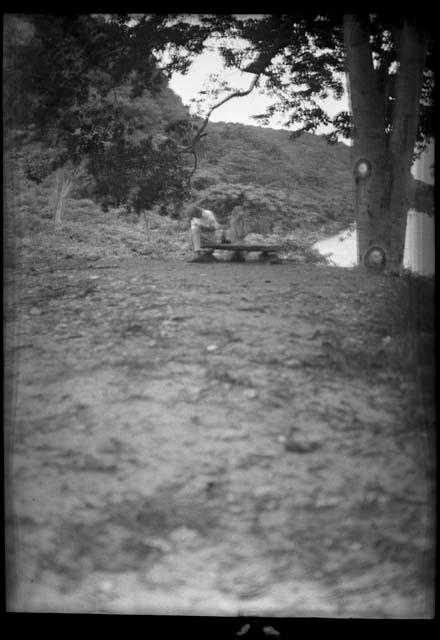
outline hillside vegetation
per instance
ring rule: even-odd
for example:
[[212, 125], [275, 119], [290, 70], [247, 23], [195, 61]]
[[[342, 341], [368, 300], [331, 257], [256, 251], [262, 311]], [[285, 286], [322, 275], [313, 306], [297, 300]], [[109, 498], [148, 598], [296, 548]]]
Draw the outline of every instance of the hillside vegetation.
[[[150, 217], [156, 213], [185, 220], [185, 206], [194, 201], [215, 210], [222, 223], [227, 223], [231, 211], [238, 203], [245, 209], [248, 231], [265, 235], [274, 234], [288, 239], [290, 234], [309, 240], [309, 245], [318, 239], [338, 232], [354, 222], [353, 196], [350, 169], [350, 148], [343, 144], [329, 145], [324, 137], [306, 133], [293, 141], [289, 131], [222, 122], [208, 124], [207, 135], [198, 145], [198, 164], [189, 194], [159, 203], [146, 212]], [[7, 201], [14, 207], [14, 217], [20, 219], [21, 236], [44, 219], [47, 226], [53, 211], [53, 196], [56, 174], [46, 167], [46, 156], [56, 150], [43, 151], [47, 143], [34, 126], [10, 129], [6, 136], [6, 168], [12, 190]], [[130, 143], [139, 144], [150, 137], [167, 136], [174, 123], [187, 123], [193, 128], [198, 122], [189, 120], [187, 111], [179, 97], [167, 86], [156, 96], [146, 92], [142, 96], [132, 97], [127, 84], [114, 92], [112, 97], [122, 109], [128, 126], [127, 131]], [[143, 220], [131, 214], [130, 200], [121, 209], [121, 202], [102, 195], [103, 189], [91, 172], [89, 164], [75, 182], [68, 201], [71, 210], [76, 208], [75, 201], [90, 202], [90, 216], [95, 216], [97, 207], [126, 217], [126, 222]], [[414, 180], [414, 203], [417, 209], [433, 213], [433, 188]], [[122, 176], [125, 161], [121, 159], [121, 170], [114, 168], [109, 180], [113, 184], [131, 179], [127, 173]], [[193, 157], [185, 155], [185, 162], [191, 167]], [[72, 216], [66, 210], [65, 219]], [[125, 185], [120, 191], [129, 190]]]
[[292, 140], [288, 131], [236, 124], [212, 123], [208, 129], [208, 135], [200, 150], [200, 169], [193, 180], [193, 184], [199, 198], [208, 206], [217, 206], [220, 215], [224, 215], [239, 194], [243, 192], [246, 209], [263, 219], [265, 227], [281, 226], [284, 230], [295, 229], [299, 227], [316, 228], [324, 225], [327, 231], [339, 230], [354, 220], [351, 185], [349, 148], [342, 144], [331, 146], [320, 136], [305, 134], [298, 139]]
[[[338, 231], [354, 221], [354, 215], [351, 173], [350, 148], [344, 144], [329, 145], [324, 137], [306, 133], [294, 140], [289, 131], [229, 123], [211, 123], [208, 128], [208, 135], [200, 150], [200, 168], [193, 181], [193, 185], [202, 201], [209, 205], [217, 204], [220, 194], [237, 193], [242, 189], [252, 209], [251, 187], [254, 191], [254, 203], [260, 201], [264, 211], [264, 193], [267, 200], [265, 215], [272, 222], [276, 219], [288, 228], [302, 226], [318, 228], [323, 226], [327, 232]], [[413, 206], [419, 210], [433, 214], [433, 188], [420, 181], [414, 180]], [[220, 204], [220, 214], [224, 210]]]

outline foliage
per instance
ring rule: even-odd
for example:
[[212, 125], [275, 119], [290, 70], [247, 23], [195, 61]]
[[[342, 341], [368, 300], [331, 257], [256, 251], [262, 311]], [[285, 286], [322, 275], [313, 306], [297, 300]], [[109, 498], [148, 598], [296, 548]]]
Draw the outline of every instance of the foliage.
[[[54, 15], [39, 14], [9, 15], [6, 27], [4, 78], [6, 117], [15, 124], [37, 123], [40, 131], [52, 134], [57, 141], [61, 140], [78, 152], [88, 152], [98, 143], [112, 137], [108, 128], [109, 102], [104, 100], [117, 87], [129, 80], [131, 98], [140, 97], [146, 89], [157, 96], [166, 85], [166, 75], [177, 69], [187, 68], [187, 56], [202, 51], [206, 30], [197, 25], [181, 24], [173, 25], [173, 16], [155, 14], [138, 16], [137, 21], [124, 14]], [[95, 123], [101, 117], [99, 109], [103, 110], [101, 126], [90, 136], [90, 118]], [[159, 71], [157, 59], [166, 50], [169, 54], [167, 63]], [[90, 112], [81, 118], [85, 105]]]
[[[343, 89], [338, 75], [343, 69], [343, 54], [339, 16], [264, 16], [245, 18], [230, 16], [201, 16], [197, 25], [178, 15], [137, 15], [135, 21], [125, 14], [115, 15], [60, 16], [32, 15], [9, 18], [6, 30], [4, 81], [6, 121], [25, 126], [31, 123], [49, 149], [57, 149], [56, 160], [44, 153], [31, 155], [27, 160], [27, 175], [40, 182], [50, 170], [68, 158], [77, 161], [85, 155], [91, 156], [90, 169], [97, 182], [95, 187], [87, 186], [87, 195], [94, 192], [103, 205], [127, 203], [137, 211], [163, 199], [162, 211], [176, 211], [188, 193], [187, 184], [188, 169], [177, 147], [187, 144], [200, 120], [188, 118], [182, 103], [166, 86], [166, 77], [176, 70], [186, 71], [193, 56], [201, 52], [207, 35], [246, 37], [247, 47], [234, 50], [232, 40], [226, 41], [223, 51], [228, 64], [239, 64], [243, 67], [255, 60], [256, 53], [272, 54], [271, 47], [281, 24], [289, 24], [289, 38], [260, 80], [282, 100], [287, 113], [294, 103], [301, 106], [296, 124], [306, 120], [311, 128], [323, 121], [319, 110], [310, 111], [313, 100]], [[292, 143], [287, 132], [217, 123], [209, 125], [208, 136], [199, 143], [200, 167], [193, 180], [194, 198], [203, 198], [219, 184], [229, 183], [254, 189], [266, 188], [268, 201], [280, 189], [282, 204], [271, 204], [279, 211], [300, 210], [310, 219], [351, 221], [353, 215], [350, 191], [349, 150], [341, 145], [326, 147], [323, 139], [306, 134]], [[384, 54], [389, 38], [389, 32], [380, 35], [380, 20], [371, 18], [372, 48], [375, 55]], [[420, 131], [429, 134], [430, 84], [426, 81], [424, 89]], [[160, 145], [161, 159], [148, 140], [153, 132], [166, 134], [169, 143]], [[350, 124], [346, 113], [337, 115], [332, 123], [336, 131], [348, 133]], [[433, 64], [431, 51], [428, 56], [426, 79]], [[212, 205], [223, 208], [224, 196]], [[156, 63], [163, 53], [160, 72]], [[134, 157], [140, 165], [133, 167]]]
[[51, 149], [43, 149], [39, 148], [29, 152], [24, 159], [24, 171], [27, 178], [37, 184], [39, 184], [63, 163], [64, 157], [59, 151]]
[[[22, 16], [9, 16], [6, 27], [4, 78], [6, 120], [14, 126], [36, 124], [41, 136], [49, 146], [62, 146], [71, 160], [75, 162], [90, 152], [99, 150], [102, 144], [112, 139], [116, 133], [121, 134], [127, 124], [111, 91], [129, 81], [131, 98], [140, 97], [147, 88], [152, 95], [158, 95], [166, 84], [165, 74], [158, 69], [155, 53], [167, 49], [177, 40], [180, 46], [185, 32], [188, 39], [193, 32], [198, 42], [200, 29], [177, 27], [172, 30], [165, 16], [143, 16], [135, 24], [125, 15], [72, 15], [30, 14]], [[186, 45], [195, 52], [200, 45], [192, 45], [189, 38]], [[176, 52], [168, 66], [176, 64]]]
[[[102, 17], [78, 16], [29, 15], [9, 26], [7, 33], [21, 31], [24, 23], [28, 30], [28, 36], [14, 47], [6, 47], [5, 85], [8, 102], [7, 117], [15, 123], [36, 124], [40, 133], [49, 141], [63, 144], [74, 152], [81, 151], [81, 143], [87, 148], [93, 143], [90, 134], [90, 121], [96, 119], [99, 108], [112, 85], [110, 70], [117, 65], [117, 48], [123, 45], [120, 38], [124, 36], [112, 28]], [[84, 143], [79, 142], [82, 133], [85, 138]], [[82, 113], [86, 105], [89, 113]], [[115, 70], [114, 77], [120, 75]]]
[[[177, 136], [173, 134], [167, 143], [154, 146], [146, 139], [151, 132], [161, 132], [172, 120], [184, 122], [186, 114], [182, 104], [172, 99], [166, 85], [166, 74], [158, 69], [156, 56], [162, 51], [177, 46], [164, 69], [170, 71], [184, 55], [179, 48], [185, 42], [191, 52], [201, 51], [201, 28], [172, 28], [166, 16], [140, 16], [136, 22], [125, 15], [70, 15], [66, 16], [30, 14], [21, 16], [9, 15], [5, 30], [6, 35], [4, 76], [6, 120], [10, 128], [34, 126], [35, 137], [46, 147], [39, 158], [35, 155], [28, 159], [26, 172], [30, 178], [40, 182], [52, 170], [69, 161], [78, 166], [82, 159], [93, 156], [92, 166], [100, 168], [96, 191], [101, 201], [128, 202], [131, 207], [140, 210], [163, 198], [165, 203], [185, 197], [187, 177], [183, 159], [178, 157]], [[127, 144], [122, 153], [123, 163], [115, 159], [124, 140]]]
[[228, 224], [230, 215], [235, 206], [241, 206], [244, 210], [248, 232], [269, 233], [275, 226], [287, 228], [292, 228], [299, 224], [318, 222], [319, 209], [311, 204], [311, 210], [307, 211], [307, 203], [301, 203], [283, 189], [273, 189], [255, 184], [240, 184], [220, 183], [205, 190], [199, 194], [198, 204], [213, 210], [222, 224]]
[[[200, 168], [192, 180], [193, 197], [200, 200], [221, 216], [227, 215], [238, 202], [242, 193], [252, 195], [262, 203], [266, 218], [273, 218], [271, 225], [278, 219], [285, 224], [290, 215], [292, 227], [301, 224], [327, 224], [332, 226], [331, 234], [346, 227], [354, 220], [354, 211], [350, 169], [350, 148], [340, 143], [328, 147], [325, 137], [306, 133], [292, 142], [288, 131], [237, 124], [214, 122], [207, 127], [208, 136], [199, 144]], [[433, 188], [413, 179], [413, 205], [418, 210], [433, 213]]]
[[189, 192], [188, 169], [183, 162], [181, 154], [176, 153], [175, 143], [165, 137], [161, 140], [156, 140], [151, 136], [138, 143], [134, 143], [121, 139], [113, 143], [100, 152], [91, 155], [89, 170], [96, 182], [94, 194], [103, 207], [116, 206], [127, 203], [128, 208], [138, 212], [151, 208], [155, 203], [173, 204], [183, 201]]
[[[341, 14], [301, 14], [245, 16], [236, 15], [204, 16], [203, 21], [224, 43], [221, 49], [226, 66], [261, 74], [259, 85], [275, 98], [275, 103], [270, 106], [266, 113], [255, 116], [261, 123], [268, 123], [275, 112], [286, 114], [286, 119], [283, 126], [295, 128], [294, 136], [305, 131], [314, 132], [319, 125], [330, 125], [329, 141], [334, 142], [338, 134], [347, 137], [351, 130], [350, 114], [342, 111], [331, 118], [322, 107], [319, 101], [331, 96], [339, 99], [344, 91], [343, 77], [345, 56]], [[395, 79], [398, 69], [399, 33], [404, 19], [414, 20], [431, 42], [426, 60], [421, 100], [417, 152], [421, 153], [433, 134], [433, 104], [434, 40], [430, 13], [425, 10], [406, 17], [398, 14], [372, 14], [366, 17], [370, 32], [370, 50], [378, 85], [383, 93], [386, 109], [385, 131], [389, 134], [392, 127]]]
[[291, 141], [288, 131], [228, 123], [211, 123], [207, 129], [208, 135], [199, 145], [200, 169], [193, 179], [194, 197], [210, 196], [220, 190], [222, 195], [212, 199], [211, 205], [216, 212], [234, 204], [225, 200], [225, 193], [255, 192], [263, 203], [267, 197], [268, 201], [264, 207], [266, 217], [283, 220], [283, 226], [291, 215], [291, 225], [296, 226], [301, 219], [306, 224], [336, 222], [338, 231], [352, 222], [354, 215], [349, 167], [350, 151], [346, 145], [340, 144], [329, 147], [324, 138], [305, 133], [299, 140]]
[[298, 189], [299, 185], [303, 186], [311, 176], [319, 177], [323, 187], [332, 190], [334, 184], [339, 189], [350, 188], [351, 180], [349, 173], [350, 159], [349, 147], [342, 144], [329, 148], [323, 138], [307, 134], [293, 143], [287, 131], [228, 123], [211, 123], [205, 140], [201, 142], [199, 154], [204, 167], [211, 166], [224, 173], [231, 182], [249, 182], [271, 186], [278, 186], [292, 190]]

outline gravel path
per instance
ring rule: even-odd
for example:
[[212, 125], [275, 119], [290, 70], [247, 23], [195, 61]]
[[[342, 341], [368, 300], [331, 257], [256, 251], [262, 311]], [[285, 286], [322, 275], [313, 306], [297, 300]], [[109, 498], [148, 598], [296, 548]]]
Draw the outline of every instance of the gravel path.
[[49, 262], [7, 271], [8, 308], [6, 313], [7, 415], [5, 434], [8, 488], [8, 610], [287, 616], [428, 617], [433, 614], [433, 450], [427, 433], [417, 427], [417, 390], [413, 375], [393, 375], [392, 357], [408, 345], [396, 345], [385, 314], [396, 282], [356, 270], [287, 264], [195, 264], [147, 259], [93, 262], [86, 268], [70, 259], [50, 270]]

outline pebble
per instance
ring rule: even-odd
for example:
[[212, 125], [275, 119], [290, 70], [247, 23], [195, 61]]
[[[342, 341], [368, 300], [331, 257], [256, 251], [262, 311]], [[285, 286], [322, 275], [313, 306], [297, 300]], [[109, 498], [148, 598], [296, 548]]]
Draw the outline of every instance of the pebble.
[[210, 345], [209, 344], [206, 348], [207, 351], [212, 352], [218, 349], [217, 345], [213, 344]]
[[308, 453], [314, 451], [322, 447], [321, 441], [309, 439], [304, 438], [298, 439], [291, 437], [289, 437], [285, 444], [285, 449], [290, 452], [301, 453]]
[[337, 497], [321, 497], [323, 498], [318, 498], [318, 499], [315, 503], [316, 508], [330, 507], [334, 507], [339, 505], [341, 500]]
[[244, 507], [238, 504], [233, 504], [229, 506], [229, 511], [232, 513], [238, 514], [243, 512], [244, 511]]
[[357, 341], [356, 339], [351, 337], [346, 337], [342, 342], [342, 347], [345, 348], [355, 347], [357, 345]]
[[222, 431], [221, 435], [219, 436], [221, 440], [227, 440], [238, 439], [246, 436], [240, 432], [232, 429], [228, 430], [226, 430]]
[[301, 367], [302, 365], [302, 361], [298, 359], [294, 358], [292, 358], [287, 360], [284, 363], [286, 367], [293, 368]]
[[262, 485], [257, 487], [253, 490], [253, 493], [254, 497], [268, 497], [272, 495], [273, 493], [273, 487], [266, 485]]
[[29, 312], [30, 315], [39, 315], [41, 314], [41, 310], [40, 309], [36, 307], [32, 307]]
[[174, 530], [170, 537], [173, 542], [185, 544], [186, 543], [194, 543], [199, 540], [199, 534], [194, 530], [190, 529], [186, 527], [181, 527]]
[[157, 538], [146, 537], [143, 541], [145, 545], [149, 547], [150, 549], [154, 549], [158, 550], [163, 553], [169, 553], [172, 549], [172, 545], [168, 542], [164, 540]]

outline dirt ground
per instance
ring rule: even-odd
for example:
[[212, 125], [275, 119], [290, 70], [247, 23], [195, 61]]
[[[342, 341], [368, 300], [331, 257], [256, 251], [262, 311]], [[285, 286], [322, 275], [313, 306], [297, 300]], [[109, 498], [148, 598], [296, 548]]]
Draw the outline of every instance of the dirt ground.
[[433, 615], [434, 473], [432, 433], [419, 426], [433, 409], [425, 400], [415, 372], [396, 369], [393, 362], [410, 350], [387, 310], [399, 288], [395, 279], [356, 270], [305, 264], [190, 264], [181, 259], [159, 260], [144, 256], [122, 260], [76, 260], [68, 255], [63, 261], [35, 260], [6, 270], [6, 426], [8, 609], [14, 611], [146, 613], [157, 614], [425, 618]]

